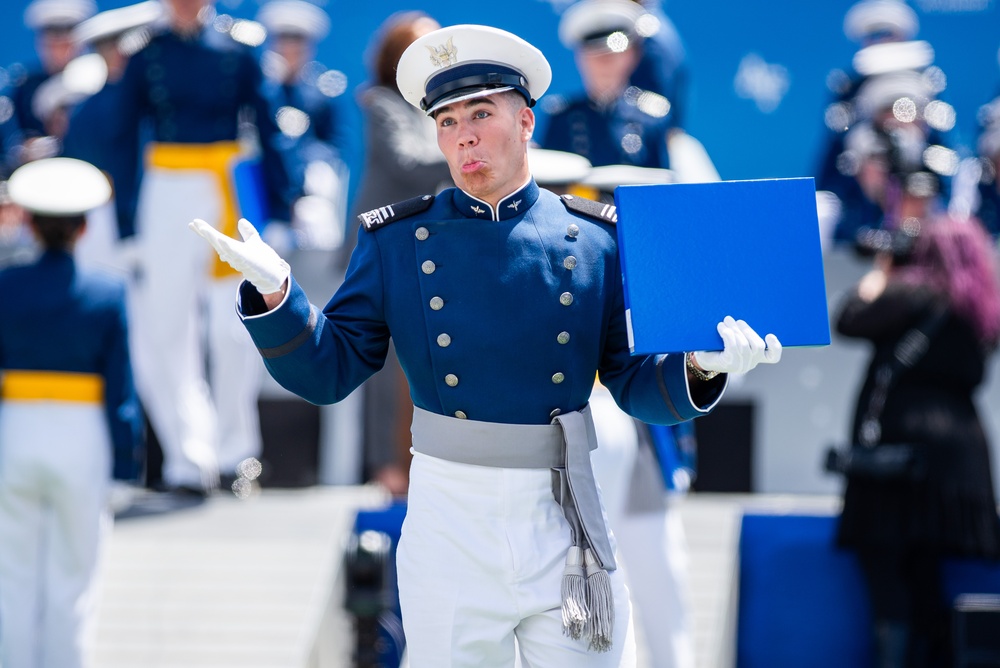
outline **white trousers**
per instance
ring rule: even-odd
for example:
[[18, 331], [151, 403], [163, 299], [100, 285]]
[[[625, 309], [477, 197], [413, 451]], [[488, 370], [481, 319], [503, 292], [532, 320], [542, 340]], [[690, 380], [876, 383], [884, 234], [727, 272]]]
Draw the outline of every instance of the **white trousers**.
[[195, 217], [216, 225], [222, 207], [216, 177], [211, 172], [170, 170], [149, 166], [143, 180], [137, 221], [140, 274], [133, 291], [131, 328], [133, 363], [138, 391], [163, 449], [163, 477], [166, 484], [213, 486], [220, 470], [231, 474], [242, 459], [259, 456], [261, 447], [257, 401], [263, 363], [234, 310], [239, 278], [210, 279], [211, 247], [186, 226]]
[[627, 502], [639, 445], [637, 433], [632, 419], [617, 406], [606, 388], [596, 387], [590, 400], [599, 446], [592, 454], [595, 475], [603, 491], [610, 524], [618, 542], [620, 562], [629, 587], [637, 625], [651, 665], [657, 668], [695, 668], [694, 644], [688, 600], [688, 549], [680, 516], [666, 505], [663, 512], [628, 513]]
[[586, 641], [570, 639], [562, 632], [560, 588], [567, 551], [571, 543], [569, 526], [551, 491], [550, 469], [505, 469], [459, 464], [414, 452], [411, 468], [407, 511], [397, 552], [398, 583], [409, 665], [414, 668], [510, 668], [515, 665], [515, 638], [523, 667], [634, 668], [636, 659], [628, 591], [620, 570], [611, 573], [616, 612], [613, 650], [604, 654], [588, 651]]
[[93, 637], [100, 547], [111, 525], [106, 509], [111, 465], [109, 439], [102, 406], [48, 402], [7, 402], [0, 404], [0, 664], [7, 668], [79, 668], [86, 665], [84, 657]]

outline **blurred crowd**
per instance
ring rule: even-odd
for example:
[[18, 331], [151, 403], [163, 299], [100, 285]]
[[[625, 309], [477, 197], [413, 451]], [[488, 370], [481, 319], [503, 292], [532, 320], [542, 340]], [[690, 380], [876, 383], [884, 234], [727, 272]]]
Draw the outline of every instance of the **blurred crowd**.
[[[395, 66], [407, 45], [440, 25], [419, 10], [392, 13], [372, 37], [366, 58], [370, 79], [351, 91], [343, 74], [315, 62], [317, 46], [331, 31], [332, 10], [301, 0], [265, 0], [253, 20], [232, 18], [210, 0], [150, 0], [101, 12], [94, 0], [32, 0], [23, 14], [37, 49], [0, 97], [0, 180], [30, 162], [57, 157], [77, 158], [100, 168], [113, 188], [110, 200], [90, 212], [74, 254], [79, 265], [119, 274], [128, 286], [129, 346], [139, 399], [164, 458], [158, 484], [173, 493], [204, 497], [219, 487], [237, 489], [258, 474], [262, 447], [257, 402], [264, 365], [232, 310], [238, 278], [185, 229], [196, 217], [234, 237], [238, 218], [248, 218], [270, 245], [293, 260], [302, 251], [328, 253], [330, 295], [345, 272], [358, 230], [358, 214], [451, 186], [451, 175], [436, 142], [434, 122], [404, 100], [396, 85]], [[918, 15], [903, 0], [861, 0], [844, 15], [844, 33], [859, 47], [848, 67], [830, 71], [824, 148], [815, 165], [818, 221], [824, 244], [891, 256], [939, 218], [979, 226], [995, 240], [1000, 233], [1000, 93], [980, 106], [975, 156], [948, 144], [958, 118], [948, 101], [947, 74], [936, 65], [933, 45], [919, 39]], [[721, 178], [703, 144], [687, 132], [689, 72], [683, 41], [658, 0], [582, 0], [568, 5], [560, 17], [558, 41], [573, 53], [583, 87], [576, 96], [541, 101], [539, 112], [548, 118], [531, 154], [532, 171], [540, 186], [612, 203], [618, 185], [717, 181]], [[694, 433], [688, 426], [658, 431], [627, 419], [628, 429], [608, 432], [613, 461], [600, 469], [626, 562], [636, 571], [682, 572], [683, 537], [664, 494], [686, 491], [696, 476]], [[406, 495], [412, 406], [403, 372], [391, 351], [384, 368], [363, 386], [364, 408], [357, 417], [365, 443], [359, 481], [376, 481], [394, 496]], [[669, 589], [672, 612], [652, 611], [668, 594], [638, 613], [674, 620], [669, 634], [649, 634], [658, 666], [694, 665], [679, 575]], [[40, 252], [23, 208], [11, 199], [3, 182], [0, 186], [0, 267], [31, 262]], [[642, 546], [670, 522], [652, 565], [643, 563]], [[594, 404], [606, 412], [604, 425], [624, 418], [596, 387]], [[636, 486], [637, 472], [656, 472], [650, 487]], [[644, 538], [629, 546], [629, 520]], [[969, 64], [997, 78], [995, 64]], [[362, 122], [350, 110], [353, 94]]]

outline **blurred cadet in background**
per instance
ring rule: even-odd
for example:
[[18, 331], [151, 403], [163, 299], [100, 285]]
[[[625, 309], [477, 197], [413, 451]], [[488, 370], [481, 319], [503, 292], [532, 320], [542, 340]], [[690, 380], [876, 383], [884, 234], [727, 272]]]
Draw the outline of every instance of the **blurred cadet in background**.
[[666, 97], [671, 103], [672, 121], [675, 127], [684, 127], [687, 109], [688, 68], [685, 49], [675, 26], [663, 10], [661, 0], [632, 0], [645, 9], [636, 24], [636, 31], [643, 39], [642, 55], [630, 78], [630, 83], [641, 89], [655, 92]]
[[[128, 255], [134, 248], [135, 223], [133, 218], [135, 202], [126, 201], [120, 193], [134, 193], [141, 166], [128, 151], [121, 151], [118, 147], [128, 144], [129, 139], [123, 132], [123, 127], [112, 122], [121, 99], [118, 85], [130, 56], [145, 47], [151, 36], [151, 26], [163, 18], [163, 5], [156, 0], [147, 1], [102, 12], [84, 21], [75, 28], [72, 35], [75, 43], [81, 48], [89, 49], [93, 52], [77, 58], [60, 76], [75, 88], [99, 89], [76, 105], [69, 114], [67, 130], [63, 138], [62, 155], [86, 161], [102, 170], [111, 181], [113, 188], [113, 201], [89, 213], [86, 231], [76, 245], [77, 262], [122, 271], [130, 270], [131, 260]], [[88, 62], [86, 75], [92, 79], [86, 82], [83, 74], [73, 75], [74, 69]], [[72, 75], [78, 80], [69, 82]]]
[[862, 0], [852, 6], [844, 17], [844, 34], [860, 46], [847, 70], [834, 69], [826, 78], [832, 99], [825, 111], [825, 124], [828, 130], [816, 177], [820, 218], [824, 241], [832, 240], [838, 243], [853, 243], [857, 228], [878, 226], [883, 217], [879, 204], [869, 197], [857, 179], [857, 156], [845, 143], [850, 129], [860, 122], [872, 122], [875, 115], [885, 113], [884, 109], [858, 97], [872, 79], [898, 74], [915, 81], [912, 89], [900, 95], [920, 95], [897, 112], [904, 116], [910, 113], [909, 108], [916, 104], [918, 113], [911, 121], [922, 126], [926, 133], [928, 145], [945, 145], [942, 135], [955, 125], [955, 111], [949, 104], [937, 99], [946, 87], [946, 77], [934, 63], [934, 50], [927, 41], [914, 40], [920, 25], [915, 11], [901, 0]]
[[[610, 523], [617, 539], [637, 623], [652, 665], [664, 668], [694, 668], [695, 662], [689, 601], [687, 544], [680, 515], [671, 509], [677, 495], [687, 493], [695, 476], [696, 446], [694, 421], [688, 421], [669, 426], [646, 424], [625, 414], [614, 401], [609, 391], [597, 381], [590, 400], [599, 446], [592, 454], [595, 474], [603, 492]], [[593, 199], [613, 205], [615, 188], [620, 185], [653, 185], [675, 182], [672, 170], [621, 165], [593, 167], [580, 181], [583, 190], [591, 189]]]
[[959, 159], [955, 151], [934, 141], [938, 136], [933, 132], [935, 120], [945, 115], [953, 121], [954, 112], [950, 105], [935, 99], [932, 85], [922, 73], [905, 70], [871, 77], [859, 88], [853, 104], [861, 119], [845, 134], [843, 151], [838, 158], [841, 173], [852, 178], [863, 198], [864, 213], [856, 206], [845, 202], [833, 231], [835, 240], [854, 243], [859, 235], [870, 229], [897, 229], [909, 216], [925, 219], [948, 208], [949, 179], [958, 171]]
[[96, 167], [80, 161], [56, 158], [34, 161], [14, 171], [9, 182], [10, 198], [24, 210], [43, 251], [36, 262], [0, 271], [0, 287], [5, 295], [4, 317], [0, 318], [0, 403], [0, 620], [0, 663], [9, 668], [45, 666], [79, 668], [93, 631], [101, 545], [110, 527], [109, 501], [112, 479], [135, 484], [142, 472], [141, 414], [130, 370], [124, 285], [118, 278], [77, 268], [72, 249], [85, 225], [85, 213], [105, 203], [112, 193], [108, 180]]
[[549, 117], [540, 147], [576, 153], [588, 159], [594, 166], [623, 165], [674, 169], [676, 181], [688, 182], [719, 180], [718, 173], [701, 144], [674, 125], [670, 100], [661, 94], [628, 84], [641, 58], [644, 41], [638, 30], [646, 14], [640, 5], [629, 0], [583, 0], [568, 8], [560, 19], [559, 36], [562, 43], [574, 51], [585, 92], [562, 105], [546, 106]]
[[[272, 0], [262, 6], [256, 18], [266, 28], [268, 35], [267, 49], [261, 60], [265, 76], [264, 87], [279, 133], [274, 139], [284, 158], [293, 190], [300, 194], [291, 211], [291, 230], [275, 224], [265, 231], [269, 242], [276, 246], [329, 250], [337, 250], [344, 244], [349, 178], [348, 164], [352, 161], [356, 132], [344, 92], [347, 87], [346, 77], [339, 71], [329, 70], [314, 60], [317, 46], [329, 33], [329, 17], [323, 9], [305, 0]], [[291, 231], [292, 237], [282, 242], [278, 235]]]
[[973, 399], [1000, 338], [1000, 296], [996, 251], [977, 220], [930, 216], [905, 222], [901, 230], [870, 238], [876, 266], [846, 295], [835, 321], [840, 335], [872, 342], [871, 362], [858, 396], [850, 442], [881, 452], [892, 452], [884, 447], [906, 448], [911, 466], [897, 473], [848, 474], [837, 536], [838, 545], [856, 550], [870, 597], [877, 660], [872, 665], [891, 667], [951, 666], [949, 605], [943, 591], [941, 564], [945, 557], [1000, 558], [1000, 526], [991, 474], [990, 449]]
[[[974, 190], [969, 196], [969, 209], [974, 212], [988, 232], [995, 238], [1000, 236], [1000, 169], [1000, 95], [979, 109], [979, 120], [981, 128], [977, 143], [977, 157], [972, 160], [969, 171]], [[970, 162], [963, 160], [963, 168]]]
[[642, 57], [642, 38], [635, 25], [645, 13], [640, 4], [626, 0], [583, 0], [570, 6], [563, 14], [559, 23], [559, 39], [565, 47], [573, 51], [585, 93], [569, 100], [563, 109], [551, 110], [545, 134], [539, 143], [543, 148], [572, 152], [586, 157], [593, 165], [626, 164], [649, 167], [669, 167], [666, 137], [672, 123], [670, 100], [661, 94], [629, 86], [629, 79]]
[[117, 191], [128, 202], [135, 202], [137, 280], [133, 290], [133, 350], [138, 390], [163, 451], [163, 485], [180, 494], [203, 497], [222, 480], [226, 486], [237, 479], [240, 462], [260, 455], [261, 441], [257, 404], [262, 364], [247, 334], [232, 315], [232, 297], [239, 282], [238, 275], [176, 223], [199, 216], [227, 235], [234, 235], [239, 216], [252, 214], [260, 225], [270, 220], [288, 222], [292, 191], [281, 155], [274, 144], [279, 131], [261, 89], [262, 73], [253, 48], [265, 37], [258, 23], [217, 16], [210, 0], [167, 0], [164, 4], [168, 20], [156, 30], [145, 48], [131, 56], [119, 85], [120, 103], [112, 120], [128, 139], [121, 149], [129, 163], [145, 160], [137, 192]]
[[[373, 38], [368, 55], [370, 81], [358, 91], [358, 102], [363, 114], [365, 131], [364, 167], [343, 261], [344, 267], [358, 235], [358, 214], [383, 205], [438, 191], [452, 184], [449, 169], [438, 146], [434, 121], [404, 99], [396, 84], [396, 66], [404, 50], [419, 37], [440, 27], [436, 21], [422, 12], [408, 11], [394, 14], [385, 20]], [[378, 481], [392, 494], [401, 495], [406, 493], [410, 456], [410, 424], [413, 410], [408, 386], [395, 354], [394, 346], [390, 345], [384, 367], [364, 383], [364, 478]]]
[[[79, 51], [72, 37], [72, 29], [83, 20], [88, 18], [96, 12], [95, 0], [33, 0], [27, 7], [24, 14], [24, 24], [35, 33], [35, 44], [38, 62], [12, 83], [11, 89], [5, 93], [12, 100], [14, 115], [6, 121], [4, 133], [8, 135], [9, 150], [5, 162], [10, 170], [27, 161], [20, 151], [30, 150], [31, 144], [49, 134], [42, 119], [37, 115], [34, 100], [36, 92], [41, 85], [52, 76], [61, 72]], [[32, 157], [56, 155], [56, 151], [43, 150]]]

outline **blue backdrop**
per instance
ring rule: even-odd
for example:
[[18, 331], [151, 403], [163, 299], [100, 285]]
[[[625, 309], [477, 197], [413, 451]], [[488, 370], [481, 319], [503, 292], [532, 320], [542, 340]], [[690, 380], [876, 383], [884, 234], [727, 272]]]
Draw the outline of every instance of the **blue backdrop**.
[[[799, 0], [723, 0], [715, 2], [686, 2], [665, 0], [664, 6], [687, 46], [692, 81], [687, 128], [706, 145], [724, 179], [806, 176], [813, 175], [824, 135], [823, 114], [829, 95], [824, 82], [831, 69], [848, 67], [856, 46], [844, 36], [841, 22], [852, 1], [806, 2]], [[485, 23], [515, 32], [543, 49], [554, 69], [553, 93], [572, 93], [580, 86], [572, 57], [556, 40], [559, 13], [570, 0], [500, 0], [492, 3], [433, 0], [352, 2], [329, 0], [324, 5], [333, 18], [333, 31], [320, 47], [318, 58], [325, 66], [343, 71], [348, 76], [348, 94], [366, 78], [364, 56], [368, 40], [388, 13], [402, 9], [424, 9], [443, 24]], [[995, 0], [913, 0], [921, 25], [918, 37], [931, 42], [950, 85], [943, 96], [957, 108], [958, 124], [950, 139], [958, 149], [974, 147], [977, 108], [1000, 92], [1000, 11]], [[4, 0], [0, 5], [0, 66], [32, 60], [32, 37], [21, 21], [26, 0]], [[260, 0], [218, 0], [218, 11], [242, 18], [252, 17], [260, 6]], [[97, 0], [101, 10], [129, 4], [129, 0]]]

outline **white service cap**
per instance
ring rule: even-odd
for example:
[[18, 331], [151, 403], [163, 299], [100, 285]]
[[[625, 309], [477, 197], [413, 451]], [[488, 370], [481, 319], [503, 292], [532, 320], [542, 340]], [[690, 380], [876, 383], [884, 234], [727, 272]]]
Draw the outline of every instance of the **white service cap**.
[[927, 41], [917, 40], [909, 40], [901, 42], [891, 42], [872, 44], [857, 51], [852, 60], [852, 64], [856, 72], [863, 76], [873, 76], [906, 69], [919, 70], [926, 68], [933, 63], [935, 55], [933, 47]]
[[516, 89], [532, 106], [544, 93], [551, 82], [551, 69], [542, 52], [516, 35], [496, 28], [478, 25], [456, 25], [435, 30], [420, 37], [403, 52], [397, 67], [397, 85], [405, 100], [429, 114], [445, 104]]
[[102, 89], [107, 80], [108, 72], [106, 61], [97, 53], [89, 53], [75, 58], [67, 64], [63, 71], [49, 77], [37, 88], [32, 98], [32, 111], [36, 117], [44, 121], [55, 111], [61, 108], [75, 105]]
[[574, 153], [533, 147], [528, 147], [528, 158], [529, 170], [537, 183], [542, 186], [551, 185], [555, 186], [579, 183], [587, 176], [593, 166], [587, 158]]
[[318, 6], [304, 0], [273, 0], [264, 4], [259, 11], [256, 18], [272, 36], [289, 34], [300, 35], [317, 42], [321, 40], [329, 34], [330, 22], [327, 13]]
[[673, 171], [668, 169], [621, 164], [594, 167], [582, 182], [583, 185], [590, 186], [602, 192], [613, 192], [615, 188], [621, 185], [649, 185], [674, 183], [676, 179]]
[[95, 14], [98, 9], [94, 0], [35, 0], [27, 6], [24, 15], [25, 25], [31, 29], [37, 31], [49, 28], [71, 28]]
[[850, 8], [845, 16], [844, 25], [845, 35], [853, 41], [860, 43], [870, 36], [880, 33], [890, 33], [904, 40], [914, 38], [919, 28], [919, 21], [914, 10], [901, 0], [862, 0]]
[[14, 171], [7, 182], [8, 194], [12, 202], [33, 213], [52, 216], [72, 216], [84, 214], [109, 201], [112, 192], [110, 183], [105, 175], [96, 167], [89, 163], [75, 159], [58, 157], [38, 160], [27, 163]]
[[[624, 51], [630, 41], [636, 34], [636, 24], [646, 12], [640, 4], [627, 0], [584, 0], [570, 6], [562, 15], [559, 25], [559, 38], [563, 45], [572, 50], [581, 46], [600, 48], [618, 52]], [[625, 36], [625, 40], [609, 38], [618, 34]]]
[[147, 0], [140, 3], [102, 12], [82, 22], [73, 29], [73, 40], [79, 44], [92, 44], [102, 41], [116, 38], [129, 31], [143, 27], [154, 23], [165, 16], [164, 7], [158, 0]]
[[871, 77], [865, 81], [859, 89], [854, 102], [861, 118], [870, 118], [882, 111], [893, 108], [896, 102], [904, 98], [911, 99], [917, 110], [922, 110], [934, 97], [934, 90], [927, 77], [918, 72], [908, 70], [904, 70]]

